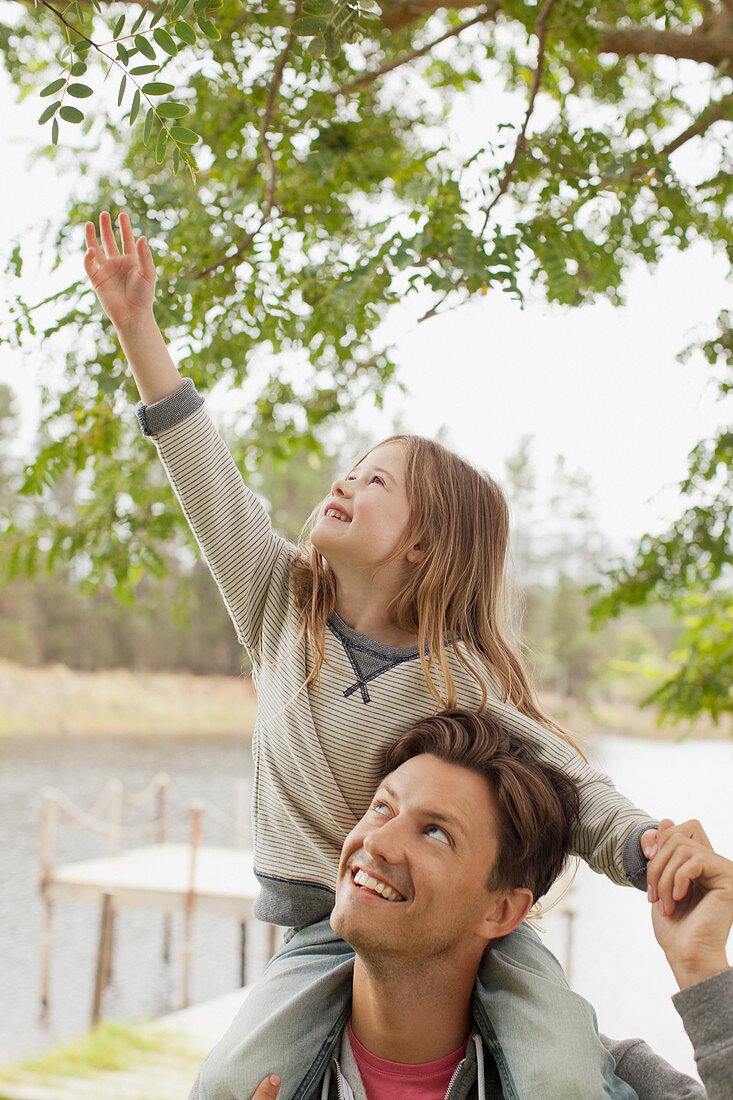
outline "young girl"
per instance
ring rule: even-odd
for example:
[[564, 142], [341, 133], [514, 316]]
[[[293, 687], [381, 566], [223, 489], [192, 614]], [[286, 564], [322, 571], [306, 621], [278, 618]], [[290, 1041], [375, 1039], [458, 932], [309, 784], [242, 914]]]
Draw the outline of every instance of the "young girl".
[[[262, 889], [255, 912], [260, 919], [293, 928], [227, 1034], [205, 1063], [193, 1093], [203, 1100], [249, 1100], [260, 1080], [274, 1070], [282, 1076], [281, 1100], [304, 1100], [313, 1094], [348, 1010], [352, 953], [332, 932], [328, 922], [342, 841], [368, 808], [380, 777], [385, 748], [417, 718], [447, 706], [485, 708], [534, 744], [537, 753], [567, 770], [582, 788], [581, 824], [574, 842], [575, 852], [616, 882], [646, 886], [641, 834], [656, 827], [581, 757], [537, 706], [522, 660], [504, 634], [502, 608], [508, 540], [508, 507], [496, 483], [432, 440], [395, 436], [365, 454], [312, 513], [309, 545], [296, 548], [273, 533], [263, 506], [246, 487], [191, 382], [182, 380], [166, 349], [152, 312], [156, 270], [145, 238], [135, 242], [127, 214], [120, 215], [121, 255], [108, 213], [100, 216], [101, 249], [93, 223], [87, 223], [85, 268], [106, 313], [115, 326], [143, 399], [138, 414], [144, 433], [152, 437], [253, 664], [258, 693], [253, 806], [255, 868]], [[592, 1009], [569, 989], [559, 964], [524, 925], [487, 952], [477, 983], [476, 1018], [501, 1073], [505, 1097], [527, 1100], [633, 1098], [636, 1093], [613, 1075], [613, 1065], [598, 1038]]]

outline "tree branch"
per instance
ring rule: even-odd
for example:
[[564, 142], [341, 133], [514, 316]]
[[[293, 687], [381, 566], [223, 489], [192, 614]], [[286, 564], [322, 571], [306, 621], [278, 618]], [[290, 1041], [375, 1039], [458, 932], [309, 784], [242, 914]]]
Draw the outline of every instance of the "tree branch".
[[688, 59], [718, 67], [726, 61], [733, 61], [733, 32], [726, 26], [722, 33], [705, 33], [699, 32], [685, 33], [657, 30], [653, 28], [618, 28], [607, 26], [596, 26], [600, 36], [600, 53], [615, 53], [618, 57], [646, 55], [651, 56], [665, 55], [676, 59]]
[[347, 94], [366, 84], [370, 83], [389, 72], [428, 53], [438, 45], [447, 40], [458, 36], [469, 27], [492, 20], [501, 9], [499, 2], [493, 3], [477, 16], [444, 33], [424, 46], [408, 52], [391, 62], [385, 64], [376, 69], [364, 72], [357, 78], [341, 86], [336, 90], [336, 94]]
[[521, 130], [518, 136], [512, 158], [505, 170], [499, 189], [488, 205], [484, 209], [485, 219], [479, 235], [482, 237], [487, 227], [492, 209], [508, 189], [520, 157], [526, 146], [526, 133], [541, 83], [544, 69], [544, 60], [546, 45], [547, 25], [556, 0], [546, 0], [535, 25], [535, 32], [538, 38], [537, 61], [531, 84], [527, 108]]
[[697, 120], [659, 151], [658, 156], [668, 157], [687, 142], [695, 137], [703, 135], [713, 123], [725, 119], [731, 119], [733, 115], [733, 95], [728, 95], [715, 102], [708, 105], [701, 113]]
[[[275, 199], [277, 171], [273, 153], [267, 137], [267, 130], [272, 119], [286, 64], [291, 52], [296, 37], [291, 29], [288, 34], [285, 44], [276, 64], [268, 90], [268, 94], [259, 129], [259, 139], [268, 167], [268, 175], [264, 202], [257, 227], [242, 236], [234, 252], [224, 256], [202, 269], [189, 273], [190, 277], [200, 279], [220, 268], [226, 268], [237, 262], [250, 247], [255, 237], [269, 218]], [[298, 18], [303, 0], [297, 0], [293, 16], [293, 21]]]

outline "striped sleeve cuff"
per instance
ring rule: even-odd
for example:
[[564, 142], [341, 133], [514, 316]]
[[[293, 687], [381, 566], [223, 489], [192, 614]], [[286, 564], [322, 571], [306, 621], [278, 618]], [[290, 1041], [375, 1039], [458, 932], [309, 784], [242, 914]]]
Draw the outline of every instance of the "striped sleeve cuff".
[[204, 404], [204, 398], [197, 392], [192, 380], [188, 377], [179, 389], [159, 401], [147, 406], [141, 402], [137, 407], [137, 416], [144, 436], [156, 436], [176, 426]]

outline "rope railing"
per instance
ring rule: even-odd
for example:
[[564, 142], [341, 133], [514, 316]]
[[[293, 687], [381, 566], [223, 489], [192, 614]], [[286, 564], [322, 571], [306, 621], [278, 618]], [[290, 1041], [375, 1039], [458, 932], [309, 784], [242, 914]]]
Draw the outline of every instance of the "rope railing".
[[[156, 836], [161, 840], [161, 830], [166, 833], [169, 826], [190, 820], [193, 806], [172, 810], [167, 807], [161, 807], [160, 796], [168, 787], [168, 776], [160, 773], [138, 794], [127, 793], [118, 780], [109, 780], [91, 808], [86, 810], [76, 804], [63, 792], [56, 788], [46, 788], [43, 792], [44, 803], [53, 803], [64, 816], [63, 824], [77, 828], [85, 828], [110, 840], [118, 841], [139, 839]], [[207, 800], [197, 798], [195, 806], [218, 826], [235, 835], [241, 847], [247, 835], [244, 810], [247, 800], [238, 790], [238, 815], [227, 814]], [[123, 824], [119, 813], [120, 803], [140, 808], [154, 798], [159, 798], [159, 811], [150, 821], [132, 825]], [[104, 810], [110, 808], [118, 812], [113, 820], [101, 816]]]
[[[108, 838], [114, 837], [135, 839], [158, 834], [160, 822], [158, 818], [136, 825], [124, 825], [110, 822], [78, 807], [63, 792], [49, 787], [44, 793], [45, 799], [53, 801], [69, 820], [64, 823], [76, 828], [86, 828]], [[190, 809], [181, 809], [172, 813], [168, 812], [165, 819], [166, 824], [189, 820], [190, 816]]]

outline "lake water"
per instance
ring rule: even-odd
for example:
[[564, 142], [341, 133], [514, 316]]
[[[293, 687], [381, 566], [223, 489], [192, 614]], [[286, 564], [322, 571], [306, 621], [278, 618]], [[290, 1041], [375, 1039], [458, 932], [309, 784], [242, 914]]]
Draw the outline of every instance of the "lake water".
[[[3, 949], [0, 958], [0, 1060], [8, 1061], [80, 1033], [88, 1025], [97, 945], [98, 911], [92, 906], [63, 902], [54, 906], [54, 937], [50, 1011], [45, 1021], [39, 1021], [39, 959], [41, 908], [37, 882], [40, 791], [49, 784], [58, 787], [82, 807], [90, 807], [109, 777], [119, 777], [133, 791], [141, 790], [158, 771], [170, 774], [172, 809], [187, 807], [193, 798], [203, 797], [230, 815], [235, 809], [235, 780], [251, 776], [250, 746], [242, 740], [207, 738], [157, 740], [8, 738], [0, 740], [1, 803], [0, 808], [0, 941]], [[602, 1030], [615, 1037], [641, 1035], [678, 1067], [693, 1072], [691, 1049], [669, 998], [675, 985], [652, 935], [647, 902], [642, 893], [614, 887], [582, 866], [573, 889], [573, 943], [570, 961], [572, 985], [595, 1005]], [[627, 796], [651, 813], [679, 821], [699, 817], [717, 849], [733, 857], [733, 742], [650, 742], [608, 736], [587, 749]], [[161, 960], [162, 916], [153, 909], [122, 909], [117, 917], [114, 974], [104, 1002], [105, 1016], [136, 1021], [180, 1006], [180, 925], [174, 921], [174, 958], [167, 969]], [[239, 967], [239, 929], [232, 919], [199, 915], [194, 918], [192, 1001], [199, 1001], [236, 987]], [[62, 862], [98, 854], [89, 835], [77, 830], [61, 829], [56, 855]], [[566, 964], [566, 919], [559, 914], [546, 918], [546, 942]], [[222, 829], [208, 821], [204, 839], [211, 843], [231, 843]], [[250, 976], [256, 975], [261, 941], [252, 945]], [[185, 825], [181, 822], [173, 839], [186, 839]]]

